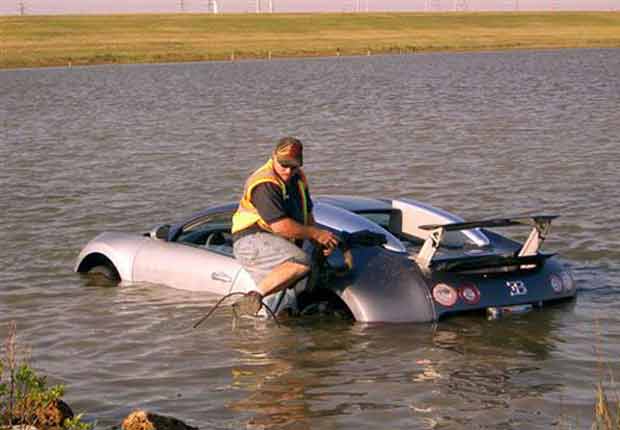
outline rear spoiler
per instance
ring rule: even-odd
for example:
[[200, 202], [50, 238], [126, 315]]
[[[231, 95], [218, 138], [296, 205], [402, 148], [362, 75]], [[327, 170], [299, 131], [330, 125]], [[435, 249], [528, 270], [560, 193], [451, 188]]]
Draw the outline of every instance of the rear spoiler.
[[516, 256], [521, 257], [533, 256], [537, 255], [540, 247], [544, 241], [550, 229], [551, 222], [559, 216], [555, 215], [537, 215], [533, 216], [526, 216], [503, 218], [497, 218], [479, 221], [444, 224], [423, 225], [418, 228], [431, 232], [415, 259], [422, 268], [429, 268], [432, 260], [446, 231], [452, 231], [467, 230], [477, 228], [495, 228], [522, 225], [528, 225], [533, 227], [532, 231], [518, 252]]

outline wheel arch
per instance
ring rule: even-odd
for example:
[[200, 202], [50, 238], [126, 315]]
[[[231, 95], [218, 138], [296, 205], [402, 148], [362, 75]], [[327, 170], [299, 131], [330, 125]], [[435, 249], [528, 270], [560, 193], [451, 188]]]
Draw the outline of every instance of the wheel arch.
[[94, 252], [89, 254], [81, 260], [76, 269], [76, 272], [81, 273], [86, 273], [92, 269], [97, 266], [105, 266], [111, 269], [116, 280], [120, 281], [121, 279], [120, 273], [115, 265], [108, 257], [101, 253], [97, 252]]
[[383, 322], [403, 323], [408, 322], [431, 322], [437, 319], [436, 311], [425, 278], [417, 266], [405, 256], [399, 253], [392, 252], [379, 247], [353, 248], [354, 264], [353, 272], [342, 281], [334, 290], [349, 309], [357, 321], [366, 323]]

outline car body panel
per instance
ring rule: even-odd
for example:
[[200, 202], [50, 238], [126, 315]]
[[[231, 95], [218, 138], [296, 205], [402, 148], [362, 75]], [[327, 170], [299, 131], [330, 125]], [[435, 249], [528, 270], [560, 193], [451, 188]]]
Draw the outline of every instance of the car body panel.
[[[419, 226], [430, 224], [442, 224], [464, 222], [462, 218], [443, 210], [410, 198], [400, 198], [392, 201], [392, 208], [399, 209], [402, 213], [402, 222], [401, 231], [407, 234], [424, 240], [429, 236], [430, 232], [419, 228]], [[446, 246], [457, 247], [462, 246], [465, 242], [469, 241], [480, 247], [489, 245], [490, 241], [479, 228], [478, 229], [449, 232], [444, 237], [443, 242]]]
[[139, 249], [152, 243], [152, 239], [137, 234], [133, 234], [118, 232], [105, 232], [98, 235], [93, 239], [83, 248], [78, 256], [74, 270], [78, 272], [82, 271], [81, 266], [88, 256], [96, 254], [101, 254], [108, 258], [114, 265], [120, 276], [123, 281], [130, 282], [134, 281], [133, 276], [133, 269], [134, 259]]
[[322, 202], [320, 199], [314, 206], [314, 216], [317, 223], [325, 227], [328, 227], [336, 231], [356, 232], [366, 230], [383, 234], [386, 238], [385, 248], [395, 252], [406, 253], [406, 249], [401, 242], [401, 241], [388, 231], [380, 226], [371, 222], [367, 219], [334, 205]]
[[[134, 259], [133, 282], [145, 282], [160, 283], [176, 288], [192, 291], [207, 291], [221, 295], [227, 294], [231, 291], [241, 267], [237, 261], [229, 256], [210, 251], [204, 247], [194, 246], [178, 243], [154, 240], [147, 246], [141, 247]], [[171, 265], [171, 256], [174, 256], [174, 261]]]
[[433, 273], [431, 288], [440, 283], [450, 285], [458, 289], [467, 284], [474, 284], [480, 292], [479, 302], [474, 304], [468, 304], [460, 296], [455, 306], [447, 307], [435, 302], [436, 314], [440, 318], [450, 314], [476, 310], [482, 310], [492, 307], [500, 307], [527, 304], [542, 305], [542, 303], [562, 300], [574, 297], [575, 293], [574, 286], [570, 288], [564, 288], [558, 292], [553, 290], [550, 279], [552, 275], [560, 277], [566, 270], [558, 261], [548, 260], [542, 268], [517, 270], [510, 272], [490, 274], [479, 273], [466, 275], [449, 273]]
[[357, 321], [364, 322], [430, 322], [437, 318], [435, 310], [425, 278], [415, 263], [399, 254], [379, 247], [353, 249], [355, 266], [352, 275], [330, 286], [347, 305]]
[[390, 209], [392, 206], [389, 199], [380, 199], [362, 196], [340, 195], [319, 195], [316, 200], [323, 203], [342, 208], [350, 212], [356, 212], [370, 210]]

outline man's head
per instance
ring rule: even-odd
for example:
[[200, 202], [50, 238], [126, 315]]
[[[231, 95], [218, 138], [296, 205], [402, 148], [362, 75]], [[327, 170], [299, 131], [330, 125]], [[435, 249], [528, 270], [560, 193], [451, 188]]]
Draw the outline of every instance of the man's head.
[[273, 155], [280, 165], [284, 167], [299, 167], [303, 165], [303, 146], [300, 140], [293, 137], [285, 137], [279, 140], [274, 150]]
[[286, 182], [290, 180], [294, 174], [297, 168], [303, 165], [303, 145], [298, 139], [291, 137], [285, 137], [280, 139], [275, 148], [272, 155], [274, 161], [273, 166], [276, 173]]

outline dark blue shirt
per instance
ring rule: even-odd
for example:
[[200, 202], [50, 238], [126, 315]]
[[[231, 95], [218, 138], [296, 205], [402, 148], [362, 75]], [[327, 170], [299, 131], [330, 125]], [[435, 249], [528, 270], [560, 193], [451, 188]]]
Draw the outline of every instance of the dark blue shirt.
[[[291, 218], [301, 224], [305, 223], [304, 222], [303, 201], [301, 197], [298, 182], [300, 179], [299, 175], [294, 175], [286, 184], [286, 196], [283, 196], [281, 188], [276, 184], [269, 182], [263, 183], [258, 185], [253, 189], [251, 199], [252, 203], [256, 208], [263, 220], [268, 223], [272, 223], [283, 218]], [[306, 196], [308, 207], [310, 213], [313, 207], [309, 191], [306, 187]]]

